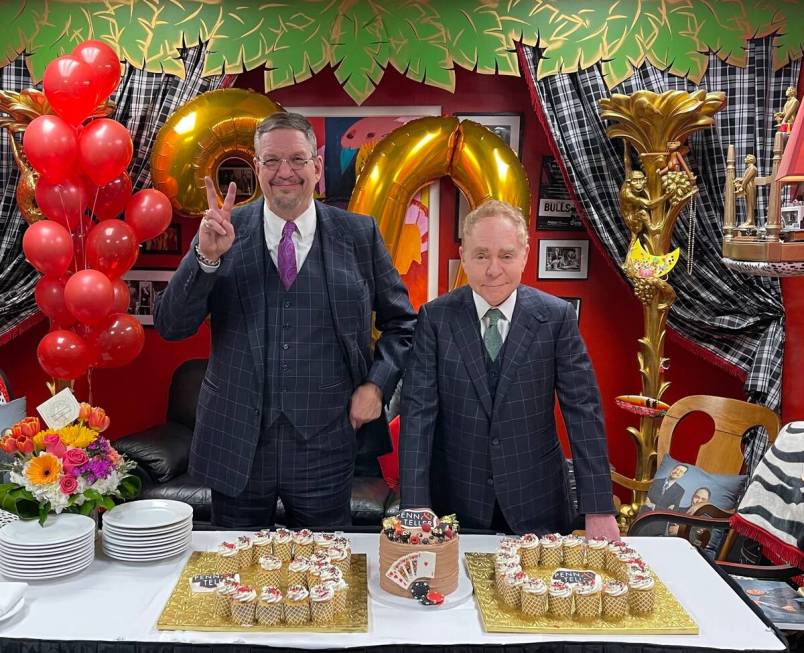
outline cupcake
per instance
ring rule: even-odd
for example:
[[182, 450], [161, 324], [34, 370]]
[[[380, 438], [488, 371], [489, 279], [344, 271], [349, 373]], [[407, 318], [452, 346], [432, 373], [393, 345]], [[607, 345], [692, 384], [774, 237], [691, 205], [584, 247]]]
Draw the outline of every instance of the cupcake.
[[332, 564], [340, 569], [345, 574], [350, 570], [350, 557], [347, 549], [339, 546], [333, 545], [327, 551]]
[[335, 612], [334, 603], [334, 589], [328, 584], [313, 585], [310, 589], [310, 594], [312, 621], [317, 624], [327, 624], [333, 621]]
[[265, 555], [259, 558], [256, 580], [258, 587], [269, 586], [280, 586], [282, 578], [282, 562], [278, 557], [271, 555]]
[[521, 545], [521, 538], [517, 536], [505, 536], [500, 540], [497, 551], [511, 553], [519, 556]]
[[549, 612], [553, 617], [560, 618], [568, 618], [572, 616], [572, 610], [573, 592], [571, 587], [565, 582], [558, 580], [552, 580], [548, 588], [548, 608]]
[[292, 532], [283, 528], [278, 528], [273, 534], [272, 542], [273, 546], [273, 554], [283, 562], [289, 562], [292, 558]]
[[306, 588], [301, 585], [290, 585], [287, 590], [284, 601], [284, 606], [285, 620], [288, 625], [302, 625], [310, 622], [310, 613], [309, 594]]
[[518, 559], [516, 560], [510, 560], [505, 563], [495, 567], [495, 586], [498, 595], [502, 596], [505, 589], [503, 583], [506, 576], [523, 571]]
[[333, 603], [336, 616], [341, 615], [346, 613], [348, 604], [348, 583], [342, 578], [337, 581], [331, 581], [327, 583], [334, 591]]
[[537, 567], [539, 564], [540, 548], [538, 535], [529, 533], [522, 536], [520, 540], [519, 556], [523, 567], [530, 568]]
[[523, 583], [527, 578], [526, 574], [521, 571], [509, 573], [502, 577], [500, 588], [500, 597], [505, 604], [515, 608], [519, 608], [521, 599], [521, 587]]
[[525, 616], [534, 617], [544, 616], [548, 610], [547, 586], [541, 578], [526, 579], [521, 586], [521, 611]]
[[256, 560], [265, 555], [272, 555], [273, 551], [272, 546], [272, 535], [271, 531], [266, 529], [267, 530], [261, 530], [254, 534], [252, 539], [254, 548], [254, 559]]
[[586, 566], [593, 569], [604, 570], [606, 562], [606, 550], [608, 546], [608, 540], [603, 537], [595, 537], [587, 540], [586, 557]]
[[254, 564], [254, 551], [253, 542], [249, 536], [239, 536], [236, 541], [236, 545], [238, 553], [238, 562], [240, 569], [246, 568]]
[[288, 565], [288, 585], [307, 585], [307, 576], [310, 566], [309, 560], [304, 557], [296, 557]]
[[602, 615], [604, 619], [613, 620], [618, 620], [624, 618], [628, 612], [628, 585], [624, 582], [615, 580], [611, 580], [603, 583], [602, 596]]
[[652, 612], [655, 606], [655, 584], [652, 575], [648, 574], [635, 574], [629, 578], [629, 588], [628, 597], [630, 614], [639, 616], [646, 615]]
[[226, 618], [227, 620], [231, 618], [231, 610], [232, 598], [239, 585], [239, 583], [231, 578], [226, 578], [219, 583], [216, 587], [213, 608], [213, 612], [216, 616]]
[[330, 558], [328, 553], [328, 549], [319, 549], [314, 552], [309, 558], [311, 566], [325, 566], [331, 563]]
[[292, 539], [293, 541], [293, 557], [309, 557], [314, 551], [314, 537], [313, 532], [308, 529], [303, 529], [293, 533]]
[[329, 547], [333, 545], [336, 535], [330, 532], [316, 532], [314, 535], [314, 547], [315, 551], [326, 551]]
[[281, 624], [284, 617], [283, 603], [282, 602], [283, 596], [281, 591], [278, 587], [272, 586], [267, 586], [262, 588], [257, 604], [255, 612], [256, 619], [259, 624], [275, 626]]
[[240, 585], [234, 593], [232, 598], [231, 613], [232, 621], [237, 624], [242, 625], [250, 625], [254, 623], [257, 600], [257, 593], [252, 587], [245, 585]]
[[580, 620], [585, 621], [591, 621], [599, 618], [601, 613], [601, 598], [602, 584], [601, 577], [597, 573], [590, 582], [579, 583], [574, 589], [575, 617]]
[[621, 540], [610, 541], [606, 550], [606, 558], [605, 569], [611, 573], [616, 570], [618, 559], [618, 555], [620, 550], [627, 547], [627, 544]]
[[565, 536], [562, 543], [563, 547], [563, 562], [562, 564], [570, 568], [583, 568], [586, 556], [586, 539], [570, 534]]
[[634, 549], [626, 546], [620, 548], [613, 562], [612, 567], [609, 572], [615, 579], [627, 581], [628, 577], [627, 567], [629, 563], [633, 563], [634, 560], [638, 558], [638, 555]]
[[217, 565], [217, 572], [223, 574], [233, 574], [238, 572], [239, 568], [239, 553], [237, 547], [234, 543], [226, 542], [219, 544], [216, 551]]
[[563, 559], [563, 539], [560, 534], [554, 533], [543, 536], [540, 540], [540, 565], [545, 567], [552, 568], [559, 567]]
[[321, 583], [334, 582], [343, 579], [343, 572], [337, 566], [330, 564], [319, 569], [319, 578]]
[[334, 538], [331, 546], [334, 546], [345, 549], [347, 552], [348, 557], [351, 563], [352, 547], [352, 543], [350, 539], [344, 536], [339, 536]]

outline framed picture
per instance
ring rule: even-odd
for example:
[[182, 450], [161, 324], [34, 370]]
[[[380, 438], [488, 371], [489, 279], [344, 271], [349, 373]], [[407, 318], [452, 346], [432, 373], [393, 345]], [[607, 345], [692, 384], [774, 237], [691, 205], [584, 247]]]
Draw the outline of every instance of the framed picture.
[[537, 230], [565, 231], [583, 231], [584, 228], [572, 202], [557, 163], [553, 156], [543, 156], [539, 188], [539, 199], [537, 211]]
[[[461, 113], [454, 116], [461, 120], [466, 119], [483, 125], [493, 132], [509, 145], [521, 160], [522, 126], [522, 115], [518, 113], [485, 114]], [[469, 205], [467, 200], [458, 189], [457, 194], [455, 229], [454, 237], [456, 242], [460, 241], [463, 219], [469, 211]]]
[[225, 197], [230, 182], [235, 182], [237, 188], [235, 198], [236, 203], [250, 200], [254, 194], [257, 186], [256, 173], [252, 163], [239, 157], [229, 157], [220, 163], [216, 171], [218, 187]]
[[153, 326], [153, 314], [155, 298], [158, 293], [165, 289], [175, 270], [153, 270], [137, 269], [128, 271], [122, 278], [128, 286], [130, 294], [130, 299], [128, 312], [134, 316], [143, 326]]
[[163, 233], [153, 239], [143, 242], [141, 246], [141, 253], [146, 254], [169, 255], [176, 255], [181, 254], [181, 225], [177, 223], [173, 223], [168, 226]]
[[581, 299], [578, 297], [559, 297], [568, 302], [572, 305], [575, 310], [577, 319], [579, 322], [580, 318], [580, 313]]
[[589, 240], [553, 240], [541, 239], [539, 243], [538, 272], [538, 279], [588, 279], [588, 260]]

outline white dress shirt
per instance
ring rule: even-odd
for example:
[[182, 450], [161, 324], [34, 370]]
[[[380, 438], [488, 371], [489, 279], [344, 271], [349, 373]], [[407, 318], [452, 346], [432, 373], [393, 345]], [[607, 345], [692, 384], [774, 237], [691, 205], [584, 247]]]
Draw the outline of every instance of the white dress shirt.
[[[496, 307], [501, 311], [502, 315], [497, 324], [498, 329], [502, 340], [504, 343], [508, 333], [516, 302], [517, 294], [517, 290], [515, 289], [506, 300]], [[481, 330], [481, 338], [483, 337], [489, 324], [489, 319], [486, 315], [486, 312], [493, 307], [474, 291], [472, 291], [474, 301]]]

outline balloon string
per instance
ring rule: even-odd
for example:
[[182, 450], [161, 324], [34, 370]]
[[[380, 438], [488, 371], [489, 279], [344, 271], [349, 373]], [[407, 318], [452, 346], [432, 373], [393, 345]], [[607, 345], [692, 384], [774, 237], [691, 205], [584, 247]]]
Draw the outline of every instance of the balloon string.
[[[59, 190], [59, 200], [61, 204], [62, 210], [62, 214], [65, 220], [65, 225], [72, 240], [74, 235], [69, 223], [69, 218], [63, 197], [63, 193]], [[77, 271], [78, 264], [77, 255], [74, 248], [73, 259]], [[61, 189], [61, 186], [58, 187]]]

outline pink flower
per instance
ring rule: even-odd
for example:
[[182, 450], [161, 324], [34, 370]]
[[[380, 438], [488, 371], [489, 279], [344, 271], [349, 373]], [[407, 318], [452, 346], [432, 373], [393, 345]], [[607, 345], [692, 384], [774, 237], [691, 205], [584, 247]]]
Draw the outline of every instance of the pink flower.
[[62, 442], [59, 435], [51, 432], [45, 435], [43, 439], [47, 452], [59, 458], [63, 458], [66, 451], [66, 447]]
[[71, 494], [76, 491], [78, 485], [76, 480], [73, 476], [67, 475], [63, 475], [60, 481], [60, 488], [63, 494]]
[[88, 462], [88, 457], [85, 451], [80, 448], [72, 448], [67, 450], [64, 456], [64, 460], [65, 462], [75, 466], [82, 465]]

